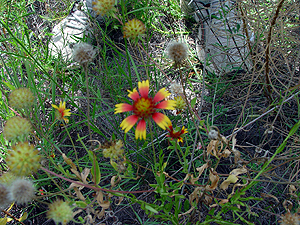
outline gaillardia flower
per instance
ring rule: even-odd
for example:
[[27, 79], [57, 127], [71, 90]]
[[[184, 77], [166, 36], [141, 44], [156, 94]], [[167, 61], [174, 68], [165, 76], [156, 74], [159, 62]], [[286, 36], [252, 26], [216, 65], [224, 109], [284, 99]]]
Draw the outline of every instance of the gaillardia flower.
[[178, 142], [183, 142], [182, 135], [186, 133], [188, 133], [187, 129], [183, 126], [181, 129], [177, 127], [174, 129], [176, 130], [174, 130], [172, 125], [169, 125], [169, 127], [167, 129], [169, 133], [167, 136], [168, 137], [169, 137], [172, 139], [170, 140], [177, 139]]
[[132, 105], [124, 103], [117, 104], [115, 110], [115, 114], [118, 113], [133, 111], [134, 115], [132, 115], [124, 119], [120, 125], [121, 128], [127, 133], [135, 124], [139, 119], [141, 119], [137, 125], [135, 133], [135, 138], [146, 139], [146, 120], [152, 118], [156, 122], [158, 126], [165, 130], [171, 122], [169, 118], [165, 115], [155, 111], [158, 109], [164, 109], [173, 110], [176, 103], [174, 100], [167, 100], [159, 102], [171, 94], [164, 88], [160, 89], [153, 98], [148, 96], [149, 90], [149, 81], [147, 80], [138, 83], [139, 94], [135, 87], [133, 91], [127, 91], [129, 92], [128, 96], [134, 101]]
[[65, 121], [65, 123], [68, 123], [69, 121], [69, 119], [65, 118], [71, 115], [70, 110], [71, 109], [66, 109], [66, 103], [60, 101], [60, 102], [59, 106], [57, 106], [53, 104], [51, 106], [56, 109], [55, 116], [57, 117], [55, 118], [61, 121]]

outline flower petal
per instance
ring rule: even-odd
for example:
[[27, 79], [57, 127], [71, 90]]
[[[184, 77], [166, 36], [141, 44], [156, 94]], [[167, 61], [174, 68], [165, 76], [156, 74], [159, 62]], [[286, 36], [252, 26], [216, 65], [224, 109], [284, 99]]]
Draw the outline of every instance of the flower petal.
[[67, 109], [63, 111], [63, 115], [66, 116], [70, 116], [71, 114], [71, 112], [68, 112], [72, 109]]
[[125, 129], [125, 133], [127, 133], [134, 125], [137, 121], [139, 117], [135, 115], [132, 115], [124, 119], [120, 125], [120, 126], [124, 131]]
[[134, 91], [126, 90], [129, 92], [128, 97], [129, 97], [135, 101], [140, 98], [139, 94], [136, 89], [135, 87], [133, 90]]
[[141, 97], [146, 98], [148, 97], [149, 89], [149, 80], [145, 80], [147, 81], [138, 82], [138, 85], [139, 91], [141, 95]]
[[154, 113], [152, 116], [153, 119], [157, 124], [159, 126], [163, 129], [165, 130], [166, 128], [170, 126], [171, 122], [169, 118], [165, 115], [161, 113]]
[[186, 129], [183, 125], [181, 132], [181, 134], [183, 134], [188, 133], [187, 128]]
[[59, 107], [53, 104], [51, 104], [52, 107], [58, 110], [59, 108]]
[[160, 109], [164, 109], [172, 110], [176, 109], [174, 108], [176, 104], [176, 101], [172, 100], [166, 100], [168, 101], [163, 101], [156, 105], [155, 108]]
[[135, 138], [137, 139], [141, 139], [142, 141], [142, 139], [146, 140], [146, 123], [144, 119], [142, 119], [138, 124], [136, 128], [135, 134]]
[[66, 102], [63, 102], [63, 104], [60, 100], [59, 108], [64, 110], [66, 107]]
[[177, 141], [180, 142], [184, 143], [183, 142], [183, 138], [182, 137], [178, 137]]
[[153, 99], [155, 101], [153, 102], [158, 102], [169, 96], [171, 94], [164, 88], [163, 88], [159, 90], [156, 94]]
[[115, 107], [115, 113], [113, 114], [119, 113], [131, 111], [135, 108], [133, 106], [126, 103], [122, 103], [115, 105], [116, 109]]

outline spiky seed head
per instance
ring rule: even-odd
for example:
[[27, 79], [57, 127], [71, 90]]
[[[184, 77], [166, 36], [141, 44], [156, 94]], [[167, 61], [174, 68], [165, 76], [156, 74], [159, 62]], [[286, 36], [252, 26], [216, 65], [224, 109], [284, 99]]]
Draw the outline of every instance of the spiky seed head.
[[75, 45], [73, 51], [73, 57], [74, 61], [75, 61], [82, 65], [85, 64], [92, 62], [92, 61], [95, 57], [97, 52], [92, 45], [91, 45], [87, 43], [79, 43]]
[[27, 176], [31, 174], [36, 172], [40, 167], [40, 162], [41, 156], [39, 155], [39, 151], [35, 149], [33, 145], [29, 145], [29, 143], [27, 142], [22, 142], [13, 146], [6, 159], [7, 164], [10, 169], [10, 171], [14, 174], [18, 176]]
[[167, 53], [170, 59], [174, 61], [176, 63], [180, 63], [186, 59], [188, 55], [188, 49], [186, 44], [180, 42], [174, 41], [170, 43], [167, 48]]
[[35, 196], [35, 189], [32, 181], [25, 179], [21, 178], [17, 178], [14, 182], [13, 181], [10, 187], [10, 195], [12, 200], [19, 204], [26, 204], [33, 200]]
[[123, 28], [123, 34], [124, 38], [129, 38], [134, 40], [138, 37], [146, 32], [146, 28], [144, 24], [144, 23], [139, 20], [135, 18], [131, 20], [127, 22], [126, 22]]
[[180, 84], [177, 82], [173, 82], [170, 86], [170, 92], [173, 94], [183, 94], [183, 90], [181, 84]]
[[283, 220], [279, 221], [280, 223], [280, 225], [299, 225], [300, 223], [300, 218], [298, 214], [297, 213], [293, 213], [293, 214], [289, 212], [285, 213], [287, 214], [282, 215], [281, 219]]
[[16, 109], [20, 109], [29, 108], [29, 109], [33, 106], [34, 102], [35, 99], [33, 94], [29, 88], [28, 88], [22, 87], [24, 88], [19, 88], [12, 91], [9, 96], [9, 104], [12, 108]]
[[103, 156], [106, 158], [112, 158], [117, 159], [123, 155], [124, 154], [123, 143], [120, 139], [119, 141], [115, 142], [112, 143], [110, 147], [103, 150]]
[[47, 213], [47, 217], [50, 219], [53, 219], [56, 224], [61, 223], [64, 225], [66, 225], [73, 217], [73, 213], [72, 209], [67, 202], [65, 202], [62, 200], [56, 200], [56, 201], [52, 203], [49, 205], [49, 209]]
[[7, 121], [4, 127], [4, 131], [3, 132], [6, 139], [12, 141], [22, 141], [26, 140], [26, 139], [31, 132], [32, 131], [32, 127], [30, 122], [25, 118], [21, 118], [21, 117], [16, 116], [7, 120]]
[[112, 11], [114, 11], [115, 0], [96, 0], [92, 2], [93, 8], [92, 8], [97, 14], [98, 15], [103, 16], [109, 12]]
[[180, 96], [175, 97], [174, 99], [176, 102], [176, 107], [175, 105], [176, 110], [180, 112], [186, 109], [186, 103], [184, 99]]
[[0, 179], [0, 183], [3, 184], [4, 184], [8, 186], [17, 178], [14, 174], [9, 171], [10, 172], [6, 172], [1, 175]]
[[1, 210], [7, 207], [8, 206], [9, 206], [12, 201], [9, 194], [9, 191], [6, 185], [2, 184], [0, 184], [0, 210]]
[[208, 134], [209, 139], [212, 140], [217, 140], [219, 138], [219, 134], [217, 130], [213, 129], [211, 129]]

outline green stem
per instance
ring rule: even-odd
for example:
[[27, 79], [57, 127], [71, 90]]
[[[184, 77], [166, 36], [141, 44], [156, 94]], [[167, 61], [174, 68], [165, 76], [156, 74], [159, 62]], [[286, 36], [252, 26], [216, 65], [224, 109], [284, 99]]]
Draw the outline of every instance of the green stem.
[[149, 127], [150, 131], [151, 141], [153, 153], [154, 161], [154, 165], [156, 162], [156, 157], [154, 145], [153, 139], [152, 124], [150, 120], [149, 121]]
[[92, 137], [90, 125], [90, 100], [89, 91], [88, 76], [88, 71], [87, 64], [84, 64], [83, 66], [85, 73], [85, 78], [87, 93], [87, 121], [89, 136], [90, 140], [92, 140]]
[[75, 153], [76, 161], [76, 162], [79, 167], [79, 162], [77, 152], [73, 141], [68, 130], [65, 125], [65, 123], [63, 123], [63, 125], [71, 142]]

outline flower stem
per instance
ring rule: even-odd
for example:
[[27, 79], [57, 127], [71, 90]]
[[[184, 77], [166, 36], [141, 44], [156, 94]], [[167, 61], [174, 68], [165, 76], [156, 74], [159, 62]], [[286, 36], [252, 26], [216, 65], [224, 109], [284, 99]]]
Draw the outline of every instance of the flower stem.
[[149, 121], [149, 125], [151, 140], [152, 148], [153, 150], [154, 164], [156, 163], [156, 157], [154, 145], [153, 138], [152, 125], [151, 121]]
[[77, 164], [79, 167], [79, 162], [77, 152], [73, 141], [67, 128], [66, 127], [65, 123], [63, 123], [63, 125], [71, 142], [74, 150]]
[[87, 96], [87, 121], [89, 136], [90, 140], [92, 140], [91, 130], [90, 125], [90, 100], [89, 91], [88, 76], [88, 71], [87, 64], [84, 64], [83, 66], [85, 73], [85, 78], [86, 84], [87, 94], [86, 92]]

